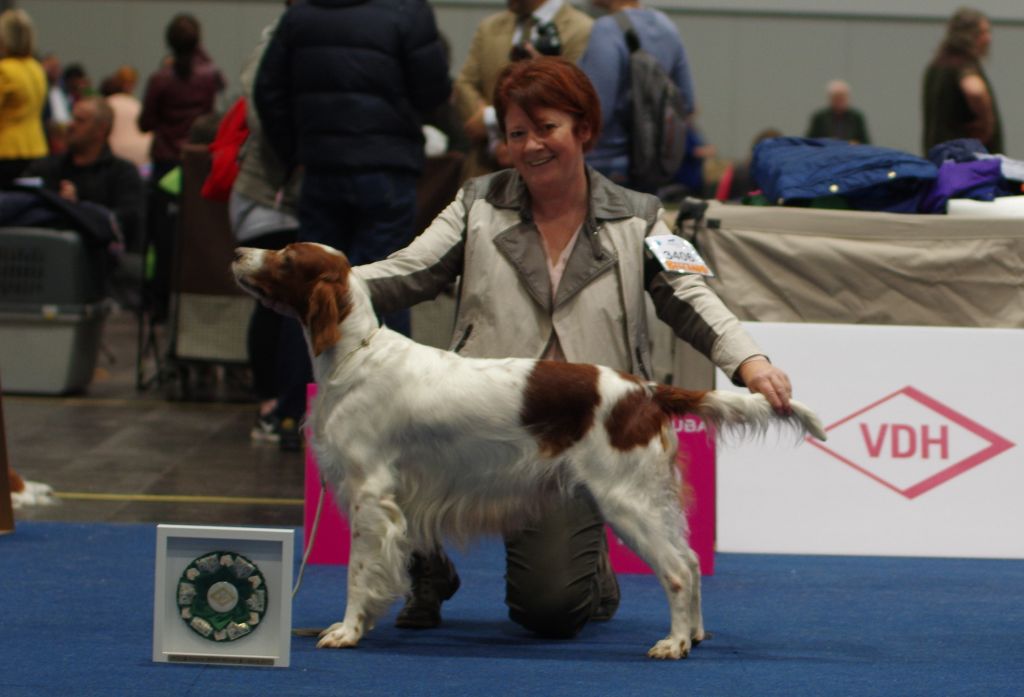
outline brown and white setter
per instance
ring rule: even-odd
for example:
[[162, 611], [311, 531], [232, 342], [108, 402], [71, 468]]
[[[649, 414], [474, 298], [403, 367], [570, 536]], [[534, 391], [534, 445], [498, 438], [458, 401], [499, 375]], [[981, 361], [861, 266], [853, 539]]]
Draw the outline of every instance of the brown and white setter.
[[239, 285], [269, 307], [298, 318], [305, 328], [319, 394], [309, 421], [312, 445], [323, 474], [349, 520], [352, 535], [345, 618], [321, 632], [318, 647], [353, 647], [409, 585], [408, 569], [411, 552], [430, 550], [444, 538], [458, 542], [515, 528], [546, 507], [557, 506], [565, 490], [586, 485], [616, 533], [654, 570], [665, 590], [671, 610], [671, 631], [647, 652], [654, 658], [683, 658], [703, 637], [698, 560], [688, 545], [676, 464], [677, 442], [670, 417], [692, 412], [720, 429], [763, 433], [774, 420], [785, 420], [800, 433], [825, 438], [819, 419], [806, 407], [793, 401], [791, 417], [778, 416], [762, 396], [713, 391], [689, 391], [645, 381], [606, 367], [526, 359], [473, 359], [422, 345], [379, 325], [364, 282], [355, 276], [344, 254], [323, 245], [297, 242], [279, 251], [244, 248], [236, 250], [232, 270]]

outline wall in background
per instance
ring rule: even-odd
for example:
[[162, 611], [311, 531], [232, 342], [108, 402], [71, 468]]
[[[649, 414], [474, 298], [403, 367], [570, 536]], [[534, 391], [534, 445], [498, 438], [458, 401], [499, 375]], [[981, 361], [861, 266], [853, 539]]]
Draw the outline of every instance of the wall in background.
[[[918, 153], [920, 146], [920, 80], [924, 68], [943, 34], [945, 17], [960, 2], [941, 0], [778, 0], [768, 12], [759, 0], [724, 0], [714, 3], [665, 0], [647, 4], [663, 9], [678, 24], [692, 62], [699, 103], [699, 126], [725, 157], [744, 157], [756, 132], [768, 126], [801, 136], [812, 111], [825, 103], [824, 84], [832, 78], [845, 78], [852, 86], [854, 104], [865, 112], [874, 143]], [[135, 65], [144, 77], [156, 67], [164, 53], [163, 30], [169, 19], [180, 10], [194, 13], [203, 25], [205, 45], [230, 82], [227, 96], [237, 94], [237, 73], [262, 31], [284, 8], [278, 0], [18, 0], [37, 24], [41, 51], [55, 51], [63, 61], [81, 61], [96, 84], [123, 62]], [[993, 53], [986, 68], [997, 95], [1003, 119], [1007, 154], [1024, 159], [1024, 98], [1019, 72], [1024, 62], [1024, 4], [1014, 0], [979, 1], [975, 3], [994, 18]], [[505, 6], [503, 0], [438, 0], [433, 3], [440, 28], [451, 43], [454, 75], [463, 61], [479, 20]]]

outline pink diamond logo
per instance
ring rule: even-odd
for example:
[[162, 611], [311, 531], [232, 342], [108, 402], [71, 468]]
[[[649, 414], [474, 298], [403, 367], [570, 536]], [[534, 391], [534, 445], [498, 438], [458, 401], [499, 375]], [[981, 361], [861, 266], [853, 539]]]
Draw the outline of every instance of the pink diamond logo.
[[808, 442], [826, 452], [845, 464], [909, 499], [913, 499], [1014, 447], [1013, 443], [913, 387], [907, 386], [859, 410], [826, 428], [829, 439], [826, 445], [808, 437]]

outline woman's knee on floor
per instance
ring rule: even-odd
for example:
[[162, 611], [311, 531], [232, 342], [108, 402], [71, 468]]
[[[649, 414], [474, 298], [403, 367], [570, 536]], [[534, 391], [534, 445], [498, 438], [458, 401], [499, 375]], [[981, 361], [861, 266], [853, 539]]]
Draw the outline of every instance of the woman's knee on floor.
[[572, 638], [579, 632], [591, 617], [595, 604], [595, 593], [593, 583], [589, 582], [559, 586], [536, 584], [532, 587], [520, 587], [518, 591], [508, 588], [506, 603], [509, 608], [509, 618], [529, 630], [549, 638]]

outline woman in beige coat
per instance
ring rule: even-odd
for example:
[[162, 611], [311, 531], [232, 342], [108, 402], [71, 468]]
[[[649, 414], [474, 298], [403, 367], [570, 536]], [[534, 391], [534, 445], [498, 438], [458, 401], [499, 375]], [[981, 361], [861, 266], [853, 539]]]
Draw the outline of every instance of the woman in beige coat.
[[[791, 390], [788, 376], [770, 363], [729, 310], [699, 276], [662, 272], [645, 254], [645, 236], [669, 233], [658, 198], [621, 188], [584, 164], [584, 152], [596, 141], [601, 122], [599, 101], [586, 75], [564, 59], [543, 57], [511, 64], [499, 78], [494, 102], [513, 168], [468, 181], [454, 202], [411, 245], [382, 261], [355, 269], [367, 283], [376, 309], [386, 313], [434, 297], [460, 278], [452, 349], [474, 357], [523, 357], [598, 363], [650, 378], [645, 296], [650, 296], [661, 318], [736, 381], [765, 396], [776, 410], [788, 413]], [[618, 604], [618, 585], [608, 562], [601, 513], [584, 490], [547, 517], [507, 536], [507, 602], [512, 620], [545, 636], [574, 636], [587, 621], [610, 619]], [[397, 620], [399, 626], [424, 628], [440, 623], [440, 604], [457, 590], [460, 581], [441, 550], [431, 557], [416, 557], [413, 569], [413, 593]]]

